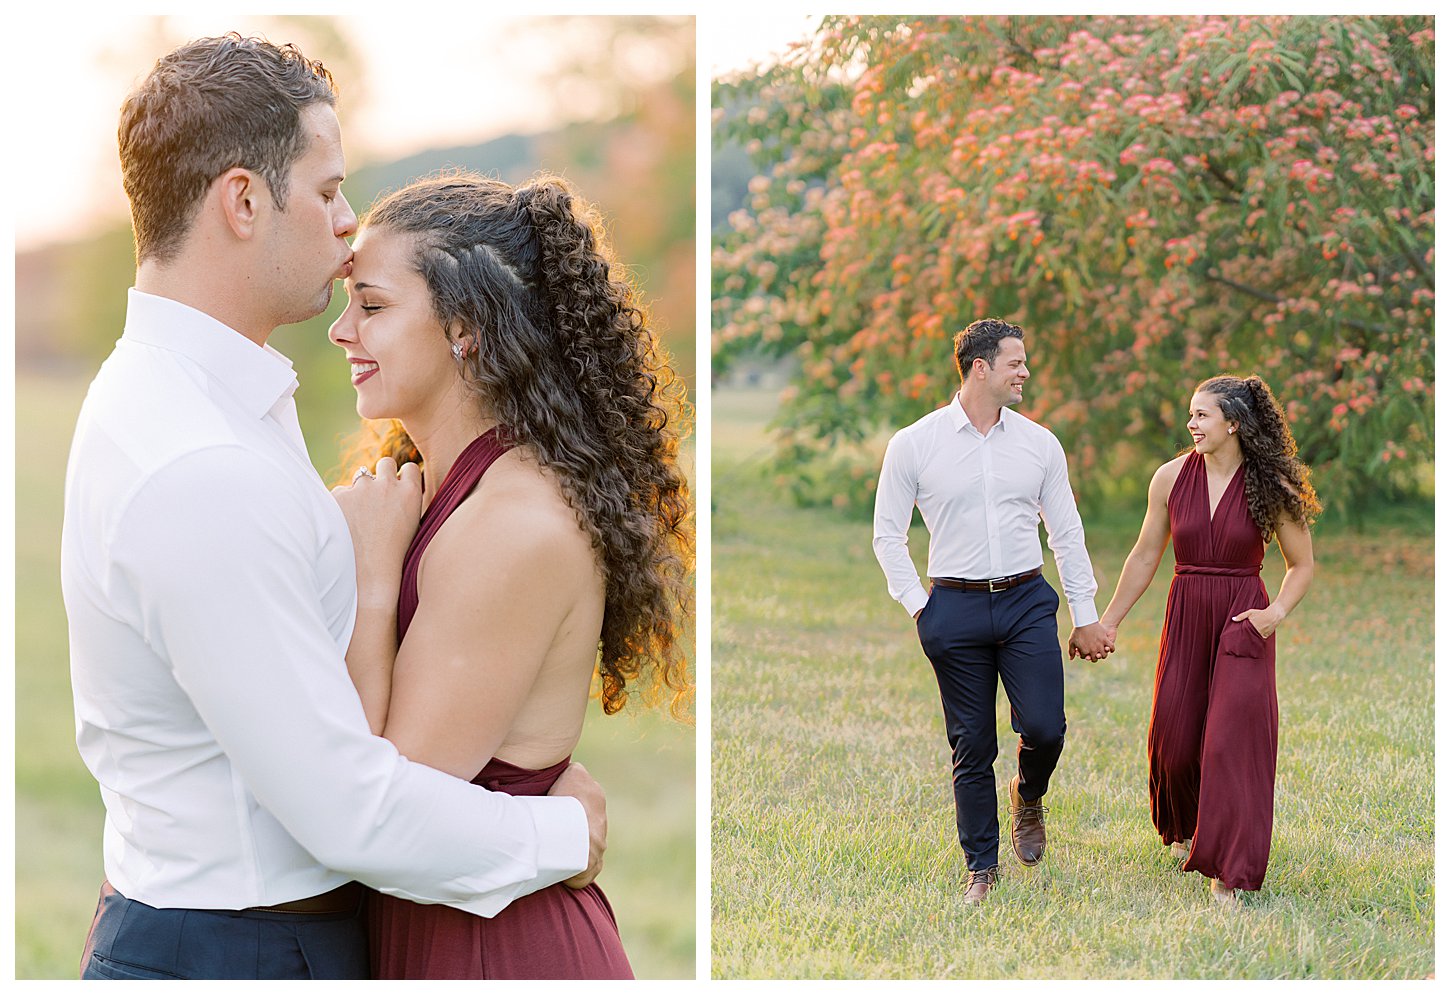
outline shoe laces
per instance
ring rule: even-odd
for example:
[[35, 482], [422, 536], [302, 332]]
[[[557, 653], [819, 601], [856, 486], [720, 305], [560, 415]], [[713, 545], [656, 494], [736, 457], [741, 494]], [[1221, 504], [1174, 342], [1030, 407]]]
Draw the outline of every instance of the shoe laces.
[[968, 888], [978, 883], [985, 883], [991, 886], [997, 880], [999, 871], [997, 866], [987, 868], [969, 871]]
[[1024, 817], [1035, 817], [1040, 821], [1049, 808], [1040, 801], [1030, 803], [1023, 801], [1016, 810], [1015, 815], [1020, 819]]

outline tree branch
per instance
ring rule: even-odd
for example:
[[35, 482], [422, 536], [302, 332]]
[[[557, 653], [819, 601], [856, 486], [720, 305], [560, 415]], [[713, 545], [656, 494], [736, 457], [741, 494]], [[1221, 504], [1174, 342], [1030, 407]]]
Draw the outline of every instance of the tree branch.
[[[1206, 279], [1265, 302], [1279, 304], [1285, 303], [1286, 299], [1270, 292], [1253, 287], [1210, 273], [1205, 273]], [[1340, 317], [1337, 321], [1345, 326], [1374, 335], [1385, 335], [1392, 334], [1392, 329], [1381, 326], [1367, 324], [1354, 319]]]
[[1401, 239], [1407, 243], [1406, 247], [1408, 251], [1405, 257], [1414, 269], [1424, 278], [1431, 281], [1433, 286], [1433, 279], [1429, 273], [1423, 260], [1423, 252], [1418, 251], [1417, 247], [1413, 245], [1408, 237]]
[[1208, 171], [1225, 186], [1236, 193], [1242, 193], [1242, 188], [1236, 184], [1210, 156], [1205, 155], [1204, 160]]

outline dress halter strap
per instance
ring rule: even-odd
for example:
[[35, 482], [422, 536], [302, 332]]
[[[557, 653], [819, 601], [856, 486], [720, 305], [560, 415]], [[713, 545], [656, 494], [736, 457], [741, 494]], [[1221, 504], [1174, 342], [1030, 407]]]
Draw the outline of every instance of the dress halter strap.
[[447, 519], [473, 491], [484, 474], [495, 461], [514, 446], [497, 427], [485, 432], [468, 445], [458, 456], [423, 515], [418, 530], [411, 543], [404, 562], [398, 609], [398, 637], [401, 642], [416, 611], [418, 602], [417, 587], [419, 567], [424, 553], [429, 543]]

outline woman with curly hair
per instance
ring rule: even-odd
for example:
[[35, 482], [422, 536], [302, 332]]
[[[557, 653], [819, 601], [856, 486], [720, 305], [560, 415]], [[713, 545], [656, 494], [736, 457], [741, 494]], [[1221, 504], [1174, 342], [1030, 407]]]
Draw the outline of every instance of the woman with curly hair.
[[[1148, 587], [1171, 536], [1176, 562], [1161, 638], [1149, 732], [1149, 796], [1153, 824], [1184, 869], [1209, 876], [1214, 898], [1235, 903], [1238, 890], [1259, 890], [1265, 874], [1271, 840], [1278, 725], [1274, 632], [1307, 593], [1314, 570], [1310, 527], [1321, 508], [1279, 404], [1261, 378], [1221, 375], [1202, 382], [1191, 399], [1188, 425], [1193, 447], [1157, 470], [1150, 482], [1148, 508], [1140, 536], [1126, 559], [1113, 597], [1101, 620], [1113, 639], [1122, 620]], [[1270, 602], [1259, 574], [1268, 542], [1277, 538], [1287, 569], [1276, 600]]]
[[[418, 181], [378, 201], [362, 220], [348, 283], [349, 304], [329, 333], [350, 359], [359, 415], [373, 422], [376, 475], [364, 468], [335, 494], [349, 519], [358, 553], [359, 614], [346, 661], [373, 729], [413, 759], [499, 792], [542, 795], [571, 761], [597, 671], [603, 712], [615, 714], [632, 694], [685, 713], [693, 688], [680, 626], [692, 609], [693, 529], [688, 487], [676, 460], [685, 408], [682, 386], [664, 361], [631, 285], [617, 275], [596, 214], [559, 178], [541, 177], [519, 187], [461, 172]], [[611, 908], [596, 884], [577, 890], [564, 883], [518, 898], [494, 919], [376, 894], [369, 907], [374, 975], [380, 978], [631, 978]], [[400, 538], [366, 509], [384, 490], [401, 500], [421, 483], [421, 524]]]

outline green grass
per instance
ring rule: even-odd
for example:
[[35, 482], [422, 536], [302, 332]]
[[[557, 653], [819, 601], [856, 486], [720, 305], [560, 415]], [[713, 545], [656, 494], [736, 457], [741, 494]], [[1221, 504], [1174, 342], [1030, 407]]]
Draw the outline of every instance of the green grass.
[[[96, 785], [76, 753], [68, 668], [66, 625], [59, 589], [58, 560], [64, 466], [85, 380], [17, 375], [16, 534], [16, 826], [15, 962], [17, 978], [74, 978], [102, 879], [101, 834], [103, 811]], [[611, 900], [634, 971], [641, 978], [693, 978], [695, 973], [695, 799], [694, 729], [651, 713], [607, 718], [592, 712], [576, 755], [605, 787], [609, 806], [610, 844], [601, 884]], [[345, 412], [310, 441], [315, 459], [327, 470], [336, 453], [328, 438], [350, 422]]]
[[[1069, 735], [1049, 797], [1049, 857], [1036, 870], [1004, 865], [1004, 880], [985, 905], [969, 910], [959, 899], [964, 862], [955, 838], [948, 753], [936, 683], [906, 613], [890, 599], [870, 546], [870, 523], [786, 505], [762, 470], [772, 398], [763, 392], [715, 392], [712, 398], [713, 491], [712, 572], [712, 974], [718, 978], [1422, 978], [1434, 970], [1433, 564], [1430, 520], [1355, 535], [1326, 529], [1316, 536], [1317, 577], [1308, 598], [1279, 632], [1277, 669], [1281, 722], [1273, 847], [1263, 889], [1234, 910], [1216, 906], [1201, 875], [1179, 873], [1148, 822], [1145, 742], [1158, 635], [1170, 572], [1166, 566], [1121, 630], [1117, 653], [1101, 663], [1065, 662]], [[1104, 608], [1138, 524], [1138, 507], [1086, 525]], [[1016, 756], [1005, 697], [999, 694], [997, 777], [1002, 798]], [[1266, 558], [1265, 583], [1274, 592], [1284, 570], [1276, 547]], [[911, 543], [920, 565], [928, 537], [918, 526]]]

